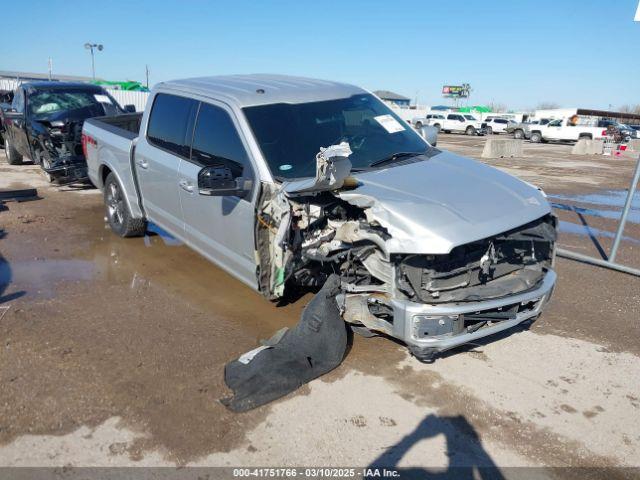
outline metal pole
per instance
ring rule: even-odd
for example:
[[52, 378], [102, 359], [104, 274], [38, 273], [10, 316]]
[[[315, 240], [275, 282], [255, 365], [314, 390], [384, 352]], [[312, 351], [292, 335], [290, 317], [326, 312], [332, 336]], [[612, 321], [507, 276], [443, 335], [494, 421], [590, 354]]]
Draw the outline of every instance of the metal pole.
[[621, 216], [620, 221], [609, 257], [609, 261], [613, 263], [615, 260], [620, 242], [624, 231], [629, 211], [631, 208], [635, 192], [636, 192], [637, 185], [640, 180], [640, 155], [639, 157], [636, 166], [632, 182], [628, 192], [624, 208]]
[[559, 248], [556, 252], [558, 256], [565, 258], [576, 260], [581, 262], [615, 270], [635, 276], [640, 276], [640, 270], [629, 267], [612, 262], [611, 261], [594, 258], [589, 256], [573, 252]]
[[92, 63], [92, 77], [95, 82], [95, 72], [94, 53], [94, 49], [92, 45], [90, 48]]

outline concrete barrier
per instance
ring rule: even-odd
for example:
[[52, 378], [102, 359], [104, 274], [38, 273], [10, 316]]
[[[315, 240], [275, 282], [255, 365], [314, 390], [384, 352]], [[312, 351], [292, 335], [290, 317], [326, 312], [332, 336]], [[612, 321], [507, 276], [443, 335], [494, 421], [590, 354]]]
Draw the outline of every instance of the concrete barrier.
[[519, 157], [523, 156], [523, 140], [511, 139], [507, 139], [487, 138], [481, 157], [486, 158]]
[[628, 149], [638, 152], [640, 152], [640, 139], [631, 139], [628, 143]]
[[571, 153], [578, 155], [599, 155], [603, 154], [604, 144], [604, 140], [579, 139], [573, 147]]

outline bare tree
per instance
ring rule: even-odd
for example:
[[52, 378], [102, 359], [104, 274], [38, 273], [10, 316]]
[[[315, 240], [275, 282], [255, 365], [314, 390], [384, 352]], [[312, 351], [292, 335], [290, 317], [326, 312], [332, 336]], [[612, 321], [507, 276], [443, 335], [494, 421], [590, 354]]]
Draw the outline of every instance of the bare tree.
[[640, 104], [633, 105], [629, 104], [625, 104], [618, 107], [618, 111], [622, 113], [625, 113], [640, 114]]
[[561, 108], [559, 104], [555, 102], [540, 102], [535, 109], [540, 110], [556, 109]]

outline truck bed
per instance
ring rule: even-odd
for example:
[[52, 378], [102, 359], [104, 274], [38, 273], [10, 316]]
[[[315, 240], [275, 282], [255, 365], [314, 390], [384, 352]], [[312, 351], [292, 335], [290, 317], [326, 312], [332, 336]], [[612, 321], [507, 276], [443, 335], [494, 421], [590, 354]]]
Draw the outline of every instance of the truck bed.
[[109, 116], [97, 117], [90, 119], [90, 122], [102, 129], [106, 130], [116, 135], [124, 136], [126, 139], [132, 140], [137, 137], [140, 129], [143, 112], [137, 112], [135, 113], [131, 113], [113, 116]]
[[113, 172], [117, 177], [126, 195], [132, 214], [138, 217], [142, 216], [141, 203], [138, 193], [136, 173], [133, 164], [133, 155], [142, 120], [143, 113], [133, 113], [114, 116], [95, 117], [85, 121], [83, 127], [83, 134], [91, 139], [86, 142], [87, 154], [86, 158], [89, 178], [95, 186], [101, 189], [104, 187], [104, 181], [108, 172]]

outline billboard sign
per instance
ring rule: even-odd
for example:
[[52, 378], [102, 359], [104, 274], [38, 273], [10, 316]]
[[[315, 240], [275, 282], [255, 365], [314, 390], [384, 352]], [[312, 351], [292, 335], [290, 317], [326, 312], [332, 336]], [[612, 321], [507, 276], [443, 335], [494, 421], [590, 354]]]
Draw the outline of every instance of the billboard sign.
[[467, 98], [469, 95], [469, 91], [470, 89], [468, 84], [458, 85], [459, 86], [447, 85], [443, 86], [442, 93], [443, 97], [452, 98]]

